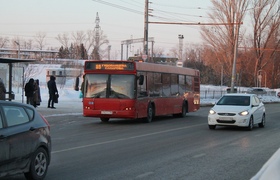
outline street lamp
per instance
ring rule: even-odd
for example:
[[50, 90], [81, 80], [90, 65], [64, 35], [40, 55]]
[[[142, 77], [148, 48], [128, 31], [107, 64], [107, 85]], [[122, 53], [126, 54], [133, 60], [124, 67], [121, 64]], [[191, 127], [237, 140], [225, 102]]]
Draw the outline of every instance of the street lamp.
[[14, 40], [15, 45], [16, 43], [18, 47], [18, 59], [20, 59], [20, 46], [19, 42], [15, 41]]
[[181, 34], [178, 35], [179, 41], [179, 57], [180, 55], [179, 60], [182, 61], [183, 61], [183, 52], [182, 54], [183, 50], [182, 51], [183, 47], [183, 42], [184, 36]]
[[108, 45], [108, 60], [110, 60], [110, 57], [111, 45]]

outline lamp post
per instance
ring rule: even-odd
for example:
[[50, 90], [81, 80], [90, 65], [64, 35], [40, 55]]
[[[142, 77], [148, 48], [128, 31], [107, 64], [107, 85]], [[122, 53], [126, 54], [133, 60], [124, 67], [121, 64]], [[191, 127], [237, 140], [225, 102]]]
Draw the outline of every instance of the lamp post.
[[110, 60], [110, 57], [111, 45], [108, 45], [108, 60]]
[[[18, 47], [18, 59], [20, 59], [20, 46], [19, 42], [15, 41], [14, 40], [15, 45], [16, 43]], [[19, 92], [19, 84], [17, 84], [18, 89], [17, 87], [18, 94]], [[17, 71], [14, 72], [17, 72], [16, 74], [18, 75], [18, 70], [17, 68]], [[17, 64], [17, 67], [19, 67], [19, 64]], [[18, 80], [17, 82], [19, 82]], [[17, 76], [17, 77], [18, 77], [19, 76]]]
[[20, 59], [20, 46], [19, 42], [15, 41], [14, 40], [15, 45], [16, 43], [18, 47], [18, 59]]
[[178, 35], [179, 41], [179, 61], [183, 61], [183, 53], [181, 52], [183, 52], [182, 48], [183, 50], [183, 42], [184, 36], [181, 34]]

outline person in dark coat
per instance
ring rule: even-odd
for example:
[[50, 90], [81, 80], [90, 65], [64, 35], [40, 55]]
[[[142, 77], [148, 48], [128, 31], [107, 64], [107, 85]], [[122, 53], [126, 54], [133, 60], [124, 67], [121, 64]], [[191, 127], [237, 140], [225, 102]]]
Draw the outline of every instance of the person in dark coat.
[[4, 84], [1, 78], [0, 79], [0, 100], [5, 100], [6, 94], [6, 89]]
[[49, 92], [48, 108], [50, 108], [55, 109], [54, 104], [58, 94], [58, 92], [55, 80], [56, 78], [54, 76], [50, 76], [50, 80], [47, 83], [48, 88]]
[[33, 106], [35, 107], [39, 106], [42, 101], [41, 99], [40, 88], [39, 83], [39, 79], [36, 79], [34, 82], [34, 93], [33, 102], [34, 100]]
[[28, 104], [33, 105], [33, 98], [35, 89], [34, 88], [34, 80], [32, 77], [27, 84], [26, 82], [25, 88], [23, 89], [25, 89], [26, 103]]

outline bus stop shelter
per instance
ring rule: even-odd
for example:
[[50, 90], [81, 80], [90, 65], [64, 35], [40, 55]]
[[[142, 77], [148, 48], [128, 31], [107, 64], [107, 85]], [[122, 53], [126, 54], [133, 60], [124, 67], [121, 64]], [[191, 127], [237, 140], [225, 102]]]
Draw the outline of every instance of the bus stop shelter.
[[25, 63], [34, 62], [38, 60], [30, 59], [24, 59], [10, 58], [0, 57], [0, 63], [3, 63], [8, 64], [8, 80], [9, 84], [8, 89], [7, 95], [8, 93], [8, 100], [10, 101], [14, 99], [14, 94], [12, 90], [12, 74], [13, 64], [16, 63]]

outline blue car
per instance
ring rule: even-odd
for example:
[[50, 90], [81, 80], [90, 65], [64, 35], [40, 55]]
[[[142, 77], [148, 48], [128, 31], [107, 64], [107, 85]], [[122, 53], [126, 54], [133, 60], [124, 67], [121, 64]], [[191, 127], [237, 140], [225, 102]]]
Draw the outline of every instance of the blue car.
[[24, 173], [26, 179], [43, 179], [46, 175], [51, 158], [51, 145], [50, 126], [47, 120], [32, 106], [25, 104], [8, 101], [2, 101], [1, 99], [0, 104], [0, 178], [20, 173]]

